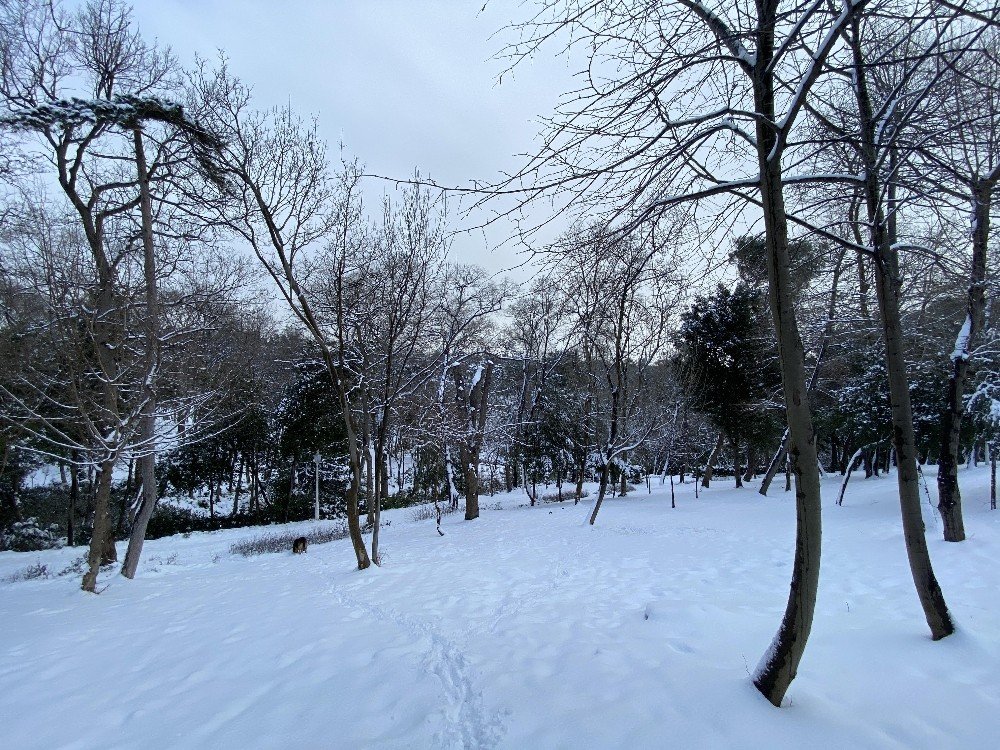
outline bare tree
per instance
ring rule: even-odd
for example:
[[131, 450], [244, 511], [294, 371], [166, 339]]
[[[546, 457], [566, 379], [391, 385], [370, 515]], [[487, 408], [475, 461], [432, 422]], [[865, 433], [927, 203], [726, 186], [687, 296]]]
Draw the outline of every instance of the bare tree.
[[789, 453], [796, 482], [797, 536], [794, 568], [787, 609], [776, 638], [755, 673], [753, 682], [774, 705], [779, 705], [798, 668], [811, 626], [818, 582], [821, 529], [819, 472], [802, 346], [795, 313], [790, 275], [789, 222], [801, 220], [785, 210], [785, 184], [839, 180], [839, 176], [786, 173], [786, 163], [803, 108], [845, 26], [865, 4], [865, 0], [844, 0], [840, 3], [708, 2], [689, 0], [639, 5], [551, 0], [545, 4], [511, 52], [519, 60], [565, 31], [587, 59], [587, 71], [613, 71], [611, 80], [591, 75], [553, 121], [537, 157], [495, 191], [559, 197], [582, 208], [590, 208], [627, 226], [654, 220], [673, 204], [686, 203], [712, 208], [759, 207], [765, 232], [765, 260], [789, 432]]
[[[506, 284], [494, 282], [480, 267], [462, 265], [449, 266], [442, 283], [442, 302], [432, 323], [436, 342], [436, 413], [435, 427], [438, 442], [444, 454], [444, 466], [450, 503], [457, 508], [458, 492], [452, 447], [459, 448], [459, 462], [466, 486], [466, 519], [472, 520], [478, 517], [478, 483], [479, 457], [485, 430], [490, 385], [492, 337], [495, 331], [494, 314], [500, 310], [509, 290]], [[473, 485], [467, 482], [471, 475]]]
[[941, 80], [928, 98], [928, 105], [920, 115], [936, 134], [934, 147], [920, 147], [917, 159], [933, 178], [936, 189], [949, 195], [954, 202], [967, 205], [971, 224], [971, 248], [965, 317], [950, 355], [951, 369], [945, 393], [947, 407], [942, 416], [938, 469], [938, 509], [942, 518], [944, 539], [955, 542], [965, 540], [960, 491], [957, 474], [962, 422], [965, 409], [965, 393], [975, 348], [985, 325], [987, 302], [987, 265], [991, 212], [995, 199], [994, 191], [1000, 178], [1000, 61], [1000, 43], [996, 29], [990, 29], [980, 41], [965, 50], [958, 49], [937, 59], [935, 64], [946, 68]]
[[[508, 490], [512, 490], [520, 476], [531, 506], [537, 502], [537, 469], [535, 460], [529, 463], [528, 456], [537, 457], [539, 452], [537, 423], [542, 397], [551, 378], [563, 360], [567, 350], [572, 299], [579, 293], [571, 279], [557, 279], [548, 274], [543, 274], [530, 284], [509, 308], [510, 321], [501, 338], [506, 344], [506, 357], [512, 362], [517, 362], [519, 381], [507, 455], [507, 476]], [[579, 466], [579, 481], [582, 485], [583, 466]]]
[[[359, 518], [359, 497], [364, 474], [352, 383], [348, 380], [351, 326], [344, 313], [349, 262], [353, 261], [362, 223], [359, 190], [360, 173], [356, 165], [346, 164], [337, 176], [330, 175], [325, 147], [316, 133], [315, 123], [305, 123], [288, 108], [263, 113], [251, 110], [249, 89], [229, 74], [224, 64], [214, 74], [201, 69], [191, 79], [192, 98], [204, 125], [225, 143], [217, 156], [217, 167], [230, 178], [229, 193], [220, 204], [218, 219], [245, 240], [278, 288], [291, 311], [308, 332], [318, 347], [341, 408], [347, 439], [352, 480], [348, 495], [348, 527], [359, 570], [371, 565]], [[324, 320], [316, 308], [316, 288], [328, 289], [332, 286], [334, 320]], [[320, 250], [334, 258], [323, 266], [335, 275], [322, 281], [312, 276]]]
[[[899, 264], [900, 160], [908, 159], [907, 138], [921, 104], [940, 79], [932, 69], [955, 17], [952, 13], [938, 19], [933, 13], [923, 14], [908, 24], [905, 34], [899, 34], [894, 26], [906, 26], [909, 9], [887, 5], [879, 11], [856, 15], [842, 32], [846, 47], [842, 64], [850, 78], [851, 109], [843, 126], [824, 117], [835, 138], [852, 148], [869, 236], [866, 241], [874, 261], [877, 298], [882, 329], [891, 408], [892, 435], [906, 548], [914, 583], [933, 637], [937, 640], [953, 633], [954, 627], [931, 563], [924, 532], [912, 408], [901, 312], [903, 282]], [[981, 35], [981, 29], [972, 29], [972, 38]]]
[[[5, 4], [3, 24], [2, 96], [8, 111], [2, 122], [8, 127], [36, 133], [43, 153], [56, 172], [61, 190], [79, 220], [93, 263], [95, 275], [84, 310], [91, 311], [89, 329], [96, 357], [96, 378], [102, 385], [101, 416], [91, 431], [94, 445], [103, 445], [94, 535], [84, 589], [94, 591], [99, 562], [115, 558], [107, 507], [112, 471], [136, 427], [130, 394], [123, 391], [129, 366], [121, 360], [126, 350], [123, 312], [127, 305], [119, 277], [122, 260], [132, 252], [128, 231], [129, 215], [141, 208], [149, 179], [158, 166], [138, 162], [141, 124], [148, 119], [174, 123], [198, 141], [204, 134], [185, 119], [180, 108], [156, 97], [170, 88], [174, 66], [170, 53], [145, 45], [132, 26], [129, 8], [116, 0], [97, 0], [68, 15], [55, 6], [25, 2]], [[155, 335], [147, 337], [146, 398], [152, 400], [156, 373]], [[129, 135], [132, 139], [133, 174], [128, 174]], [[154, 421], [155, 403], [145, 407], [147, 423]], [[155, 304], [146, 314], [155, 318]]]
[[594, 523], [607, 492], [613, 466], [624, 467], [627, 456], [648, 438], [654, 428], [648, 421], [639, 418], [644, 376], [666, 342], [668, 314], [676, 299], [671, 294], [669, 267], [662, 245], [651, 237], [644, 242], [631, 237], [605, 236], [599, 229], [571, 234], [567, 239], [568, 246], [561, 255], [557, 273], [568, 279], [577, 292], [574, 329], [592, 358], [603, 396], [600, 401], [606, 405], [606, 429], [599, 444], [600, 487], [589, 523]]
[[[344, 321], [352, 330], [349, 342], [352, 354], [346, 361], [360, 410], [366, 463], [370, 480], [370, 515], [372, 522], [372, 558], [378, 563], [381, 502], [389, 484], [388, 470], [390, 442], [398, 415], [406, 400], [422, 388], [435, 373], [431, 322], [440, 304], [441, 284], [448, 244], [443, 206], [438, 209], [427, 191], [416, 185], [405, 188], [398, 207], [387, 196], [383, 209], [382, 225], [372, 229], [353, 255], [331, 254], [331, 279], [343, 272], [344, 282], [333, 289], [317, 292], [322, 301], [320, 308], [326, 317]], [[351, 246], [338, 245], [338, 250], [353, 251]]]

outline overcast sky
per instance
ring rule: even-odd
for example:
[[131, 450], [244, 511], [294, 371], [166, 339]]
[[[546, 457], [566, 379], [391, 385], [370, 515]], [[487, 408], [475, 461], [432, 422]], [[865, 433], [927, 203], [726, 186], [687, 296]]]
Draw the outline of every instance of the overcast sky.
[[[499, 30], [513, 20], [527, 18], [534, 11], [530, 3], [483, 1], [404, 0], [135, 0], [135, 18], [144, 36], [171, 47], [183, 63], [189, 64], [197, 54], [213, 60], [221, 48], [230, 57], [230, 70], [252, 86], [260, 106], [291, 104], [299, 113], [317, 115], [322, 133], [333, 149], [339, 141], [373, 173], [405, 178], [417, 168], [442, 184], [467, 185], [471, 179], [490, 180], [522, 163], [516, 155], [531, 151], [538, 129], [537, 116], [550, 114], [560, 95], [573, 85], [568, 63], [551, 56], [519, 66], [514, 75], [498, 79], [506, 64], [495, 57], [505, 44]], [[508, 224], [487, 232], [455, 238], [454, 257], [498, 272], [523, 260], [512, 249], [494, 249], [513, 229]]]

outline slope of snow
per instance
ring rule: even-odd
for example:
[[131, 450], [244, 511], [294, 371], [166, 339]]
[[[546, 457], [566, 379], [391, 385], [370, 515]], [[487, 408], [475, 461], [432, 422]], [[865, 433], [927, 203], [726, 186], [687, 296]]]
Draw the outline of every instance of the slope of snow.
[[[245, 559], [228, 553], [232, 541], [288, 527], [226, 531], [149, 541], [136, 581], [106, 573], [100, 597], [81, 593], [77, 576], [0, 584], [0, 748], [271, 748], [275, 747], [620, 748], [895, 748], [995, 748], [1000, 710], [1000, 512], [987, 511], [988, 471], [962, 472], [969, 540], [958, 545], [941, 542], [933, 515], [928, 514], [928, 535], [936, 569], [961, 632], [932, 643], [909, 577], [893, 478], [853, 480], [842, 507], [834, 506], [840, 478], [825, 479], [824, 552], [817, 617], [803, 663], [781, 711], [772, 707], [752, 688], [748, 671], [767, 647], [785, 609], [794, 534], [794, 503], [779, 487], [770, 499], [723, 481], [695, 501], [691, 483], [678, 487], [678, 509], [670, 509], [669, 487], [606, 501], [594, 528], [584, 523], [591, 504], [524, 507], [524, 494], [482, 501], [487, 508], [475, 523], [446, 515], [440, 538], [432, 521], [413, 522], [407, 510], [388, 513], [383, 568], [357, 573], [348, 540], [313, 546], [305, 556], [280, 553]], [[83, 550], [0, 554], [0, 578], [39, 560], [57, 572]]]

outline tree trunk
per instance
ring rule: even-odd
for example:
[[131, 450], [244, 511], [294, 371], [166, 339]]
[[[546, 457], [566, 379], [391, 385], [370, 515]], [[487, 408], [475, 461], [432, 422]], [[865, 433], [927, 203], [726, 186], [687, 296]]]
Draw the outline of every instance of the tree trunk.
[[733, 467], [735, 486], [737, 488], [743, 488], [742, 475], [742, 469], [740, 463], [740, 449], [738, 441], [735, 438], [731, 440], [731, 445], [733, 453]]
[[787, 428], [784, 433], [778, 448], [773, 456], [763, 479], [759, 492], [762, 495], [766, 496], [767, 492], [774, 477], [782, 466], [786, 463], [788, 435], [789, 435]]
[[991, 510], [997, 510], [996, 475], [996, 458], [995, 453], [991, 455], [991, 474], [990, 497], [990, 506]]
[[347, 519], [349, 533], [356, 556], [358, 570], [364, 570], [372, 565], [365, 546], [360, 524], [359, 497], [361, 486], [361, 464], [357, 449], [355, 447], [351, 461], [352, 475], [350, 487], [347, 498]]
[[466, 509], [465, 520], [473, 520], [479, 517], [478, 486], [478, 453], [470, 450], [465, 452], [463, 461], [466, 501]]
[[821, 511], [817, 448], [810, 409], [803, 348], [795, 315], [781, 169], [781, 155], [775, 132], [775, 99], [773, 74], [769, 69], [773, 54], [776, 4], [758, 4], [766, 11], [758, 21], [759, 27], [767, 30], [757, 36], [758, 47], [753, 69], [757, 146], [760, 174], [760, 194], [764, 220], [770, 305], [775, 331], [789, 434], [788, 451], [796, 487], [796, 539], [792, 578], [785, 613], [776, 635], [753, 675], [753, 683], [773, 705], [779, 706], [798, 669], [811, 629], [818, 586], [821, 546]]
[[839, 507], [843, 505], [843, 500], [850, 477], [858, 461], [862, 456], [864, 452], [864, 448], [859, 448], [848, 461], [846, 470], [839, 495], [836, 503]]
[[743, 478], [744, 481], [750, 481], [756, 477], [756, 452], [753, 446], [748, 445], [747, 452], [747, 466]]
[[599, 483], [598, 496], [593, 510], [589, 520], [590, 525], [594, 525], [596, 519], [609, 485], [610, 473], [610, 467], [609, 462], [605, 460], [602, 465]]
[[71, 452], [70, 471], [70, 496], [67, 523], [67, 545], [71, 547], [75, 546], [75, 522], [76, 510], [79, 498], [79, 469], [76, 463], [77, 457], [77, 451]]
[[94, 503], [95, 507], [93, 531], [88, 552], [88, 570], [83, 576], [81, 588], [85, 591], [96, 593], [96, 583], [110, 530], [110, 520], [109, 516], [112, 476], [114, 461], [107, 458], [102, 464], [98, 477]]
[[[897, 478], [905, 542], [912, 576], [933, 639], [938, 640], [952, 633], [954, 628], [943, 594], [933, 572], [921, 513], [913, 421], [899, 301], [902, 283], [898, 265], [898, 253], [893, 243], [894, 231], [887, 223], [881, 204], [879, 160], [876, 150], [876, 123], [868, 87], [866, 62], [862, 48], [860, 22], [854, 19], [850, 43], [854, 63], [853, 76], [860, 124], [862, 165], [864, 169], [867, 216], [875, 259], [875, 285], [882, 326], [892, 419], [892, 438], [898, 465]], [[894, 152], [889, 153], [889, 166], [894, 168]], [[894, 206], [890, 204], [890, 220], [895, 221]]]
[[236, 464], [236, 479], [234, 493], [233, 503], [231, 511], [231, 517], [236, 518], [239, 513], [239, 504], [242, 488], [244, 465], [244, 456], [240, 452], [239, 458]]
[[380, 565], [381, 561], [379, 549], [381, 504], [387, 482], [385, 475], [387, 466], [383, 460], [383, 456], [379, 455], [380, 449], [377, 444], [375, 448], [376, 454], [373, 464], [375, 469], [372, 485], [374, 492], [372, 499], [372, 507], [370, 515], [372, 529], [371, 552], [371, 558], [375, 565]]
[[942, 416], [938, 473], [939, 510], [942, 520], [945, 541], [957, 542], [965, 540], [965, 534], [957, 472], [961, 426], [964, 413], [964, 391], [971, 361], [971, 353], [985, 320], [986, 296], [986, 263], [989, 232], [992, 185], [989, 180], [977, 181], [973, 185], [973, 243], [972, 266], [967, 297], [967, 315], [951, 356], [952, 370], [946, 389], [946, 408]]
[[159, 313], [155, 250], [153, 241], [152, 208], [148, 173], [141, 133], [138, 127], [133, 130], [135, 154], [140, 196], [146, 311], [146, 358], [147, 374], [144, 384], [143, 395], [144, 399], [140, 428], [141, 454], [139, 460], [142, 489], [142, 500], [131, 529], [129, 542], [121, 572], [128, 579], [134, 578], [140, 557], [147, 528], [158, 498], [155, 474], [155, 441], [156, 407], [155, 376], [159, 360]]
[[[364, 485], [367, 519], [366, 523], [369, 528], [373, 528], [375, 521], [374, 497], [375, 493], [375, 478], [376, 470], [374, 466], [374, 451], [371, 430], [371, 421], [369, 413], [365, 410], [360, 416], [361, 440], [363, 446], [362, 463], [364, 474]], [[369, 401], [366, 388], [362, 388], [361, 402], [367, 407]]]
[[[826, 320], [822, 334], [820, 346], [807, 388], [807, 393], [811, 394], [816, 387], [827, 350], [836, 317], [839, 284], [845, 252], [843, 250], [838, 257], [832, 277], [830, 295], [827, 309]], [[773, 478], [783, 463], [786, 465], [786, 491], [790, 491], [787, 466], [787, 450], [789, 434], [787, 427], [783, 434], [779, 447], [775, 453], [768, 468], [759, 491], [761, 495], [766, 495]]]
[[457, 508], [458, 504], [458, 492], [454, 480], [454, 469], [451, 455], [450, 446], [445, 445], [445, 466], [446, 484], [450, 508]]
[[488, 360], [480, 366], [479, 377], [470, 382], [467, 401], [468, 409], [468, 422], [470, 435], [466, 447], [466, 456], [463, 462], [466, 482], [466, 507], [465, 520], [474, 520], [480, 516], [479, 502], [478, 471], [481, 449], [484, 439], [488, 413], [488, 401], [492, 377], [493, 363]]
[[882, 251], [876, 259], [876, 289], [883, 325], [892, 417], [893, 439], [898, 465], [897, 477], [906, 549], [915, 586], [933, 639], [938, 640], [954, 632], [954, 625], [932, 567], [921, 512], [912, 411], [906, 365], [898, 298], [899, 280], [896, 252], [886, 243], [881, 243]]
[[702, 488], [709, 488], [714, 470], [714, 464], [718, 456], [722, 449], [724, 435], [720, 432], [715, 446], [708, 457], [702, 479]]

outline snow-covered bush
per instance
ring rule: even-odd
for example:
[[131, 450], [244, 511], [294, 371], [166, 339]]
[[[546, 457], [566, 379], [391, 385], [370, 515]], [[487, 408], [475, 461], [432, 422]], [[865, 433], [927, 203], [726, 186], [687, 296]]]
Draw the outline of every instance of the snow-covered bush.
[[17, 571], [3, 579], [5, 583], [14, 583], [24, 581], [51, 577], [47, 565], [37, 562]]
[[[542, 494], [541, 500], [545, 502], [563, 502], [576, 499], [575, 488], [563, 490], [561, 498], [558, 492]], [[585, 490], [581, 493], [580, 497], [581, 499], [589, 497], [589, 492]], [[636, 488], [632, 487], [632, 491]]]
[[346, 524], [311, 530], [303, 534], [292, 532], [281, 532], [261, 535], [231, 544], [230, 553], [241, 555], [245, 557], [291, 550], [293, 541], [301, 536], [305, 536], [310, 545], [319, 544], [348, 537], [348, 531]]
[[[433, 504], [425, 504], [413, 508], [410, 512], [410, 520], [414, 522], [432, 519], [436, 518], [437, 512]], [[445, 501], [440, 504], [440, 511], [442, 516], [458, 511], [460, 507], [454, 507]]]
[[82, 555], [75, 558], [62, 570], [58, 574], [59, 576], [78, 575], [82, 574], [87, 568], [87, 559], [86, 555]]
[[39, 523], [37, 518], [32, 517], [22, 521], [15, 522], [0, 535], [0, 550], [6, 550], [24, 552], [58, 548], [62, 547], [64, 543], [59, 534], [59, 527], [53, 523], [45, 527]]

